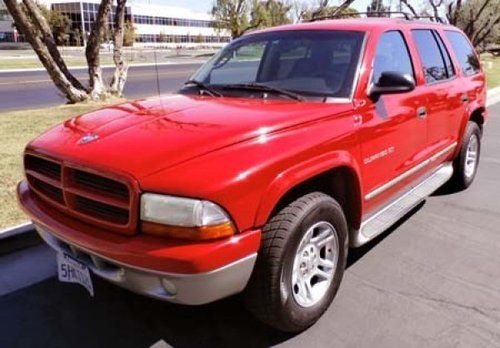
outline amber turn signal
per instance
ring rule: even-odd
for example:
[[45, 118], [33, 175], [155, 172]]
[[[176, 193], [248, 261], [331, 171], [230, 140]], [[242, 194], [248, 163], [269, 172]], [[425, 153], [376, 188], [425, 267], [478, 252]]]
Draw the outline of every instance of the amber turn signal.
[[209, 240], [227, 237], [234, 235], [235, 231], [233, 224], [230, 222], [209, 226], [193, 227], [184, 227], [167, 225], [144, 221], [141, 224], [142, 232], [146, 234], [164, 237], [192, 240]]

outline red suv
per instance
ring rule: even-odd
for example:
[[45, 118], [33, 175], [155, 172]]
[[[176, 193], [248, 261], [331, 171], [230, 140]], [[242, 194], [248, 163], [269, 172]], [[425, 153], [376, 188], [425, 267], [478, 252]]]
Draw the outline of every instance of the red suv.
[[267, 324], [285, 331], [301, 331], [314, 323], [328, 307], [340, 286], [349, 247], [358, 247], [376, 237], [448, 180], [460, 190], [470, 186], [477, 171], [482, 130], [486, 117], [484, 75], [475, 52], [464, 34], [455, 27], [402, 19], [349, 19], [297, 24], [251, 33], [232, 42], [201, 67], [176, 95], [134, 101], [72, 118], [29, 143], [24, 156], [26, 179], [18, 187], [19, 201], [44, 240], [58, 252], [60, 280], [80, 283], [93, 293], [90, 272], [135, 292], [171, 302], [198, 306], [242, 291], [249, 310]]

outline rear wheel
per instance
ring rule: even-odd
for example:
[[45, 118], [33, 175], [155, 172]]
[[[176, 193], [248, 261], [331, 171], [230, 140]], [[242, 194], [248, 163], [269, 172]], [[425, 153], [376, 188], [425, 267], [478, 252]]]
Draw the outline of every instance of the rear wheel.
[[461, 190], [468, 188], [473, 181], [477, 172], [480, 157], [481, 143], [481, 131], [476, 123], [469, 121], [462, 141], [462, 146], [458, 155], [454, 162], [454, 177], [451, 179], [456, 189]]
[[245, 293], [247, 308], [259, 319], [269, 325], [283, 331], [295, 332], [303, 330], [315, 323], [328, 307], [333, 299], [339, 287], [344, 271], [348, 248], [348, 237], [346, 220], [340, 205], [328, 195], [316, 192], [304, 196], [291, 203], [271, 218], [264, 228], [261, 247], [254, 271]]

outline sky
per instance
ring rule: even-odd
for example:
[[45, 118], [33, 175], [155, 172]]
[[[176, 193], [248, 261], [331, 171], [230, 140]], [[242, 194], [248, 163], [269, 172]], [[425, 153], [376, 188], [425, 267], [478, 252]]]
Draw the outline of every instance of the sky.
[[[153, 4], [173, 6], [180, 7], [185, 7], [196, 12], [201, 12], [205, 13], [209, 12], [213, 4], [214, 0], [129, 0], [129, 2], [134, 3], [148, 3]], [[370, 2], [370, 0], [355, 0], [352, 6], [356, 9], [361, 12], [366, 10], [366, 8]], [[333, 0], [331, 5], [337, 5], [340, 1]], [[307, 0], [312, 3], [316, 3], [316, 0]]]

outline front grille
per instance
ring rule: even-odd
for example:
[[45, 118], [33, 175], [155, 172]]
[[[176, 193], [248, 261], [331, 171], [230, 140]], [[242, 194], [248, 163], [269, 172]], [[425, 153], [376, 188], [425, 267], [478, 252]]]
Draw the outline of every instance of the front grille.
[[108, 228], [115, 231], [130, 234], [136, 231], [138, 196], [131, 183], [125, 179], [108, 177], [59, 161], [29, 153], [25, 155], [24, 162], [27, 180], [33, 192], [40, 198], [67, 213], [84, 221]]

